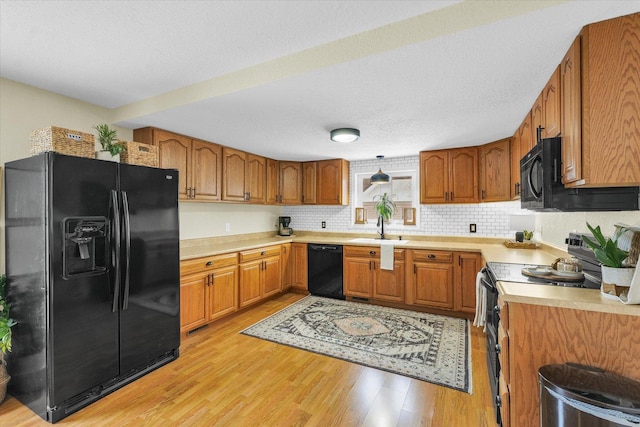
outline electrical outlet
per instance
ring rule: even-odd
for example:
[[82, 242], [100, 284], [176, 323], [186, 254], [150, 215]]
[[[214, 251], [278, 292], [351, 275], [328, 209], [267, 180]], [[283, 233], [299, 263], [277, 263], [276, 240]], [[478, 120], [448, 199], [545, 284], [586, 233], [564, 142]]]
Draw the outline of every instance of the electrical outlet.
[[231, 231], [230, 223], [225, 223], [225, 231], [226, 233], [230, 233]]
[[469, 225], [469, 232], [472, 233], [476, 233], [476, 224], [473, 223]]
[[326, 227], [326, 221], [322, 221], [321, 224], [321, 226], [324, 230]]

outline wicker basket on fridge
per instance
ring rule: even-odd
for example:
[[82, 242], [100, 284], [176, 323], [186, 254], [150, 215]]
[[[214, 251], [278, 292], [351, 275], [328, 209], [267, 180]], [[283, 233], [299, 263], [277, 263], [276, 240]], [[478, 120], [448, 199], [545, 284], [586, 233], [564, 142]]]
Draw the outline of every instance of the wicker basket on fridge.
[[122, 141], [126, 146], [126, 151], [120, 152], [120, 161], [124, 163], [143, 166], [158, 167], [159, 161], [158, 147], [151, 145], [133, 141]]
[[51, 151], [67, 155], [90, 158], [95, 158], [95, 152], [94, 135], [87, 133], [59, 127], [51, 126], [49, 127], [32, 130], [30, 136], [30, 155], [36, 155], [42, 152]]

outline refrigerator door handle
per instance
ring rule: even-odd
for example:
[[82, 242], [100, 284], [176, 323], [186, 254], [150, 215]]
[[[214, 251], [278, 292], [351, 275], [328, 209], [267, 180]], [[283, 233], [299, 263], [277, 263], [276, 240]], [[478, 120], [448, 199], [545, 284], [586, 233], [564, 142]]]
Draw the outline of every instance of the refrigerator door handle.
[[128, 308], [128, 304], [130, 288], [130, 269], [131, 247], [131, 238], [130, 219], [128, 199], [127, 193], [124, 191], [122, 191], [122, 196], [124, 219], [124, 228], [125, 240], [126, 256], [125, 277], [124, 296], [122, 309], [125, 310]]
[[113, 211], [112, 226], [113, 226], [114, 240], [112, 243], [112, 251], [114, 270], [114, 288], [112, 306], [112, 312], [116, 312], [118, 309], [118, 304], [120, 293], [120, 216], [118, 199], [116, 190], [111, 190], [111, 203]]

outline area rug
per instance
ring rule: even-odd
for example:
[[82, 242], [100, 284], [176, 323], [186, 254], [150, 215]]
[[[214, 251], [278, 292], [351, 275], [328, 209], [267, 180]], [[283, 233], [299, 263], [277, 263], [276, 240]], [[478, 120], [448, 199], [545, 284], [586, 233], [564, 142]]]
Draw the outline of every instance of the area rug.
[[471, 369], [469, 324], [467, 320], [431, 314], [313, 296], [308, 296], [240, 332], [247, 335], [337, 358], [466, 392], [471, 393]]

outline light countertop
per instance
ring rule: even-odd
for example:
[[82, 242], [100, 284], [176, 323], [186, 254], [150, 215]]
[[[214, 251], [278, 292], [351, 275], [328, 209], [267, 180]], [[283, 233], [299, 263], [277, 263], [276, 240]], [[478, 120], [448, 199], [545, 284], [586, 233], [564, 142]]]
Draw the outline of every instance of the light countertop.
[[[520, 303], [550, 306], [640, 316], [640, 305], [627, 305], [602, 297], [599, 290], [503, 282], [499, 282], [498, 287], [501, 297], [506, 301]], [[480, 252], [486, 261], [550, 265], [557, 257], [567, 255], [562, 250], [544, 245], [537, 249], [515, 249], [504, 246], [503, 239], [426, 236], [405, 236], [407, 243], [399, 244], [390, 239], [384, 244], [394, 244], [395, 248]], [[362, 236], [336, 233], [303, 233], [286, 237], [263, 234], [246, 238], [242, 236], [230, 236], [226, 238], [201, 239], [181, 242], [180, 260], [184, 260], [252, 249], [272, 245], [287, 243], [312, 243], [363, 246], [376, 246], [380, 243], [353, 242], [352, 239]]]

